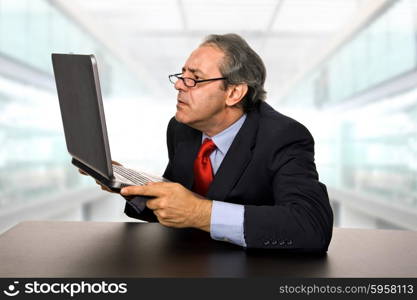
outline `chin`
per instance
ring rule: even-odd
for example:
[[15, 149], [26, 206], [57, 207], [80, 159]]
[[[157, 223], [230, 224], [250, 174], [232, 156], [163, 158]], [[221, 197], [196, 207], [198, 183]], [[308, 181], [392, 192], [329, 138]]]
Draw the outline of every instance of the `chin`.
[[187, 119], [182, 112], [177, 111], [175, 115], [176, 122], [177, 120], [180, 123], [187, 124], [186, 119]]

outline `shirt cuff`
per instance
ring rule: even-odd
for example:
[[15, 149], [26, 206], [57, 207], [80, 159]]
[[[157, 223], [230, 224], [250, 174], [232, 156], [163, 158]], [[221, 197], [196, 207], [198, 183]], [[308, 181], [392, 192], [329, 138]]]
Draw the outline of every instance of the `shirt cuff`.
[[246, 247], [246, 243], [244, 237], [243, 227], [244, 217], [244, 206], [242, 205], [229, 203], [218, 201], [213, 200], [212, 204], [211, 219], [210, 234], [212, 239], [216, 240], [229, 242], [241, 246]]

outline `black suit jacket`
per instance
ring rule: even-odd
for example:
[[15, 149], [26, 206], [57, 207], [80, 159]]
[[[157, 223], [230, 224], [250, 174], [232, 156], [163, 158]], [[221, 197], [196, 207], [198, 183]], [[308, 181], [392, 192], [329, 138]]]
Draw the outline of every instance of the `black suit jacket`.
[[[245, 121], [235, 138], [215, 176], [206, 197], [210, 199], [245, 205], [244, 222], [244, 236], [248, 248], [273, 248], [309, 251], [326, 251], [332, 235], [333, 217], [325, 185], [319, 182], [314, 160], [314, 141], [310, 133], [303, 125], [292, 119], [279, 113], [265, 103], [261, 103], [258, 108], [248, 113]], [[169, 162], [164, 174], [167, 179], [180, 183], [190, 190], [193, 184], [193, 164], [201, 143], [201, 132], [178, 122], [173, 118], [168, 124], [167, 139]], [[131, 217], [153, 221], [156, 217], [146, 208], [140, 215], [127, 204], [125, 212]]]

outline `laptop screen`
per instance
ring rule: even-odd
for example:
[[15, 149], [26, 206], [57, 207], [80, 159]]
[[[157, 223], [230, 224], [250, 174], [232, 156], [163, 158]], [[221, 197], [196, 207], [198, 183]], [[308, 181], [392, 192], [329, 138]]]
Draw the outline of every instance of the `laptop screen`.
[[111, 179], [113, 174], [103, 106], [99, 81], [95, 57], [91, 55], [59, 54], [52, 54], [52, 60], [60, 107], [68, 152], [73, 157], [108, 179]]

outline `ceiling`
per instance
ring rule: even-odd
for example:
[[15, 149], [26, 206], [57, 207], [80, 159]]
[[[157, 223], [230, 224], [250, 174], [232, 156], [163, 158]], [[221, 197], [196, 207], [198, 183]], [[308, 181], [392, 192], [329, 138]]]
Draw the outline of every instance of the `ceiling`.
[[296, 76], [305, 69], [309, 62], [317, 56], [332, 40], [361, 10], [363, 6], [369, 4], [371, 0], [210, 0], [73, 0], [71, 5], [74, 11], [103, 33], [105, 37], [118, 47], [130, 61], [155, 83], [154, 89], [172, 96], [172, 88], [168, 82], [167, 75], [178, 72], [191, 51], [198, 45], [207, 34], [235, 32], [242, 35], [264, 60], [267, 68], [267, 81], [266, 86], [270, 101], [276, 101], [285, 86]]

